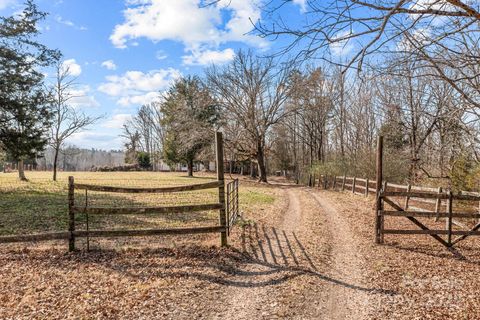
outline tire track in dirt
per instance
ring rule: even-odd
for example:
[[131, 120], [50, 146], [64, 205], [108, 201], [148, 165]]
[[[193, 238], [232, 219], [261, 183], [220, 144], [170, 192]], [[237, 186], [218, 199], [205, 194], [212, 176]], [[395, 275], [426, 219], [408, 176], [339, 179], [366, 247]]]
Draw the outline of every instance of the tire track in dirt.
[[[368, 305], [368, 293], [362, 275], [363, 259], [355, 243], [354, 236], [347, 222], [329, 201], [318, 192], [303, 188], [282, 186], [282, 191], [286, 204], [286, 209], [282, 210], [264, 224], [260, 223], [246, 229], [244, 251], [250, 257], [241, 263], [229, 279], [235, 284], [228, 289], [227, 310], [216, 318], [235, 319], [266, 319], [277, 318], [300, 319], [364, 319]], [[287, 311], [282, 304], [290, 304]]]
[[366, 290], [358, 290], [358, 288], [364, 288], [365, 281], [362, 272], [364, 263], [364, 259], [361, 255], [355, 243], [354, 235], [349, 226], [348, 223], [329, 201], [316, 192], [309, 192], [319, 205], [320, 214], [325, 215], [328, 222], [328, 228], [331, 238], [331, 255], [333, 262], [330, 275], [333, 278], [347, 284], [342, 286], [331, 284], [329, 288], [326, 319], [365, 319], [369, 305], [369, 296]]
[[229, 309], [227, 313], [218, 318], [233, 319], [249, 319], [268, 318], [272, 316], [264, 308], [266, 304], [275, 309], [277, 302], [272, 300], [272, 285], [286, 281], [295, 276], [290, 273], [284, 266], [299, 265], [298, 259], [293, 252], [295, 243], [290, 239], [293, 232], [298, 231], [302, 216], [302, 207], [294, 188], [283, 188], [283, 193], [287, 201], [287, 208], [281, 213], [283, 217], [279, 220], [279, 225], [256, 225], [248, 236], [250, 243], [255, 243], [257, 248], [249, 247], [253, 259], [242, 266], [242, 270], [234, 278], [237, 283], [243, 283], [241, 287], [230, 288]]

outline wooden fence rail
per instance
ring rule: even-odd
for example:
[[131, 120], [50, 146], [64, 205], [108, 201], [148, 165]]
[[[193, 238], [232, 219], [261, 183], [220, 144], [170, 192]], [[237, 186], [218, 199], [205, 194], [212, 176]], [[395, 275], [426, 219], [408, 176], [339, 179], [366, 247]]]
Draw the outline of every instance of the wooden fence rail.
[[[383, 243], [385, 234], [412, 235], [429, 235], [446, 247], [450, 247], [470, 236], [480, 236], [480, 192], [461, 191], [455, 194], [447, 189], [421, 186], [396, 184], [383, 181], [381, 187], [377, 188], [377, 182], [366, 178], [342, 176], [335, 176], [319, 175], [318, 185], [326, 189], [331, 188], [335, 190], [349, 191], [355, 194], [366, 196], [377, 193], [380, 189], [380, 195], [377, 199], [376, 208], [376, 218], [375, 231], [377, 243]], [[384, 223], [385, 217], [401, 217], [406, 218], [415, 225], [418, 229], [405, 230], [401, 229], [384, 229]], [[465, 201], [476, 202], [471, 207], [477, 212], [453, 212], [453, 205], [454, 201]], [[417, 219], [434, 218], [436, 223], [441, 219], [445, 219], [445, 229], [432, 229]], [[477, 223], [471, 228], [467, 228], [465, 224], [459, 222], [460, 219], [476, 219]], [[400, 198], [404, 198], [403, 206], [394, 201]], [[412, 201], [419, 203], [420, 207], [412, 207]], [[423, 208], [421, 204], [429, 205], [432, 210]], [[459, 227], [464, 230], [453, 229], [453, 226]], [[385, 209], [385, 204], [394, 209]], [[453, 239], [454, 235], [458, 237]]]
[[[69, 244], [69, 251], [75, 250], [75, 242], [76, 238], [86, 237], [88, 250], [90, 237], [114, 237], [137, 236], [193, 234], [204, 233], [220, 233], [220, 242], [222, 246], [227, 246], [227, 237], [231, 227], [239, 215], [239, 204], [238, 193], [239, 183], [238, 179], [227, 184], [227, 198], [225, 192], [223, 138], [222, 133], [216, 132], [216, 156], [217, 180], [210, 182], [190, 185], [153, 188], [138, 188], [106, 186], [87, 184], [76, 184], [73, 176], [68, 177], [68, 231], [25, 235], [0, 236], [0, 243], [8, 243], [65, 239]], [[219, 216], [218, 225], [180, 228], [126, 230], [89, 230], [89, 214], [114, 215], [173, 213], [205, 211], [208, 210], [219, 210]], [[214, 203], [193, 204], [189, 205], [156, 207], [104, 207], [88, 206], [88, 191], [120, 193], [174, 193], [218, 188], [218, 202]], [[86, 215], [86, 222], [87, 230], [76, 230], [75, 216], [80, 213]], [[75, 189], [85, 191], [85, 206], [75, 206]]]
[[[479, 235], [480, 223], [478, 223], [468, 230], [454, 230], [453, 227], [454, 224], [462, 226], [464, 229], [468, 227], [458, 223], [455, 223], [454, 218], [459, 219], [465, 219], [472, 218], [476, 219], [480, 218], [480, 213], [466, 212], [453, 212], [453, 205], [454, 201], [480, 201], [480, 197], [476, 195], [454, 194], [450, 191], [445, 194], [441, 193], [395, 192], [381, 190], [377, 202], [377, 212], [377, 216], [382, 217], [382, 222], [376, 225], [376, 234], [381, 235], [379, 243], [383, 243], [383, 235], [388, 234], [401, 234], [405, 235], [424, 234], [431, 236], [445, 246], [450, 247], [470, 236]], [[410, 198], [413, 197], [417, 198], [422, 197], [429, 199], [433, 199], [446, 200], [446, 206], [447, 210], [443, 212], [438, 211], [438, 205], [434, 212], [430, 211], [409, 211], [406, 207], [402, 208], [392, 197], [404, 197]], [[405, 217], [421, 229], [385, 229], [383, 219], [385, 216], [396, 217]], [[445, 229], [431, 229], [416, 218], [430, 218], [435, 216], [437, 222], [439, 218], [445, 218], [446, 224]], [[385, 203], [395, 210], [384, 210]], [[454, 236], [460, 236], [455, 239], [451, 238]], [[439, 236], [446, 235], [446, 239]]]

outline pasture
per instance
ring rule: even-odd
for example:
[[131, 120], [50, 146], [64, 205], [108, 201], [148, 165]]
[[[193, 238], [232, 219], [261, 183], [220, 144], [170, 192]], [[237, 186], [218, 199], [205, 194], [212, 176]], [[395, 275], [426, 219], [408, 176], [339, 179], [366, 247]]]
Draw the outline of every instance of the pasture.
[[[74, 176], [76, 183], [122, 187], [145, 188], [187, 185], [215, 181], [215, 174], [199, 173], [194, 177], [187, 177], [185, 173], [177, 172], [173, 173], [157, 172], [60, 172], [58, 182], [51, 181], [51, 172], [28, 172], [29, 182], [19, 181], [15, 173], [0, 174], [0, 235], [28, 234], [49, 231], [63, 231], [68, 229], [68, 176]], [[109, 193], [89, 191], [87, 197], [83, 190], [75, 190], [75, 205], [81, 206], [88, 202], [88, 206], [107, 207], [125, 207], [166, 206], [211, 203], [218, 200], [218, 191], [214, 189], [162, 194]], [[208, 226], [214, 225], [218, 220], [218, 210], [178, 213], [167, 213], [150, 215], [90, 215], [88, 222], [90, 229], [127, 229], [166, 228]], [[240, 189], [240, 211], [247, 213], [253, 211], [260, 210], [269, 205], [275, 200], [275, 193], [270, 189], [260, 187], [248, 184]], [[77, 229], [86, 228], [87, 218], [85, 214], [79, 214], [75, 216]], [[226, 180], [231, 180], [227, 175]]]

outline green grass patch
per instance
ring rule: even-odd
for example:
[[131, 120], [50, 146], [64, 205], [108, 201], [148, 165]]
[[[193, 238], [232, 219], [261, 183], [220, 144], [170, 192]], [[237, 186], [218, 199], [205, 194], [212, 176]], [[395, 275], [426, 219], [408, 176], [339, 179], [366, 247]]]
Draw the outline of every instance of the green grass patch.
[[[51, 172], [27, 172], [28, 183], [19, 181], [15, 173], [0, 174], [0, 235], [21, 234], [49, 231], [57, 231], [66, 230], [68, 225], [68, 213], [67, 194], [68, 176], [72, 175], [77, 183], [114, 186], [135, 187], [141, 188], [195, 184], [214, 180], [216, 176], [203, 174], [193, 178], [181, 173], [135, 172], [61, 172], [57, 182], [51, 181]], [[117, 215], [113, 216], [93, 215], [89, 216], [90, 229], [114, 229], [180, 227], [203, 225], [215, 225], [218, 221], [218, 210], [193, 213], [142, 215]], [[215, 188], [206, 190], [167, 194], [128, 194], [116, 193], [88, 192], [88, 205], [112, 207], [165, 206], [207, 203], [218, 203], [218, 192]], [[255, 210], [272, 204], [275, 200], [275, 195], [267, 188], [244, 186], [240, 182], [240, 207], [242, 211]], [[84, 190], [77, 190], [75, 196], [75, 202], [77, 206], [84, 206], [86, 202]], [[77, 229], [86, 229], [86, 218], [85, 214], [76, 214]]]

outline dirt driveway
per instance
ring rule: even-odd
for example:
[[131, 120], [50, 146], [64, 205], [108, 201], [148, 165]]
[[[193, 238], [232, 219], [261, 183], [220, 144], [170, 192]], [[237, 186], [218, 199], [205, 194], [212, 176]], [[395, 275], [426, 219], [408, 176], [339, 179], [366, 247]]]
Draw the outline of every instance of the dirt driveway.
[[277, 192], [278, 198], [270, 210], [250, 213], [233, 231], [229, 248], [216, 248], [217, 238], [204, 238], [201, 246], [174, 242], [173, 246], [157, 249], [141, 249], [107, 250], [66, 254], [63, 247], [54, 246], [31, 250], [0, 248], [0, 319], [63, 319], [67, 318], [140, 319], [381, 319], [443, 318], [472, 319], [478, 315], [478, 279], [471, 276], [479, 273], [478, 247], [466, 241], [463, 260], [459, 260], [427, 240], [415, 242], [399, 240], [383, 246], [374, 245], [372, 239], [372, 200], [344, 193], [337, 193], [287, 185], [278, 184], [269, 186]]

